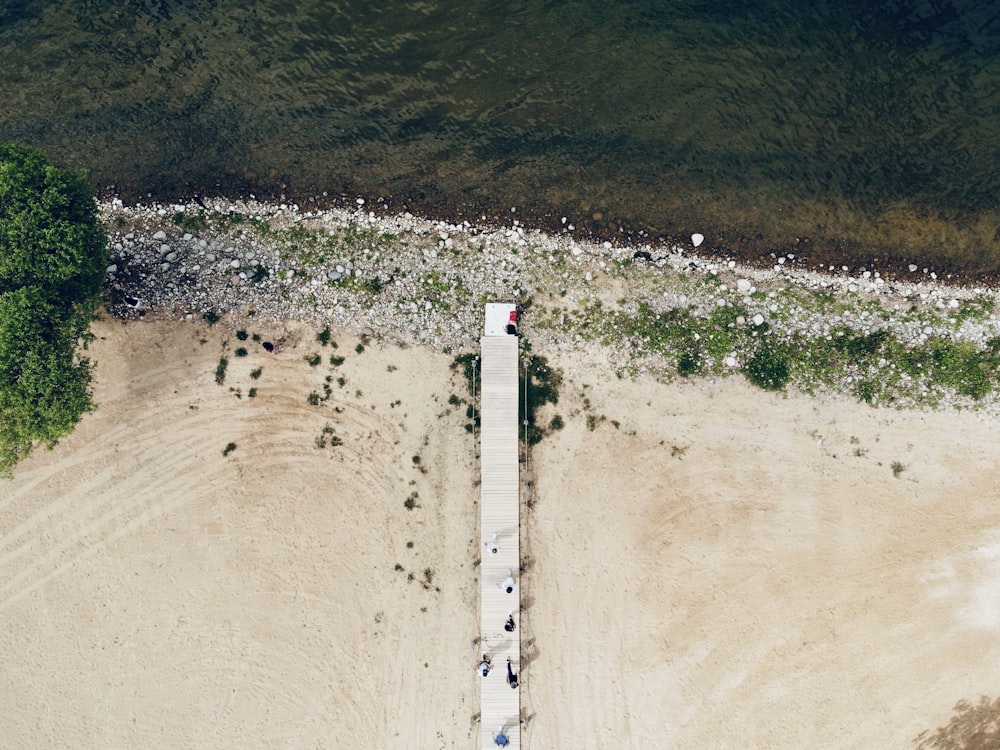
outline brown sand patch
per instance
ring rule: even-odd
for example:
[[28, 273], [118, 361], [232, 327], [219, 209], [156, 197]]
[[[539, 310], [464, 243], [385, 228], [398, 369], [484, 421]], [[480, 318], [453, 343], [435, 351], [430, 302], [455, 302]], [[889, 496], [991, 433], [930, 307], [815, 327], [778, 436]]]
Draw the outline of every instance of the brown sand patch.
[[[0, 689], [9, 747], [470, 747], [478, 697], [474, 672], [478, 539], [473, 439], [464, 430], [464, 406], [448, 407], [449, 394], [463, 395], [443, 355], [371, 344], [362, 355], [345, 336], [336, 352], [347, 360], [335, 369], [309, 330], [292, 331], [281, 355], [232, 356], [237, 343], [221, 324], [104, 322], [96, 326], [97, 410], [53, 452], [39, 451], [0, 487]], [[544, 440], [532, 456], [533, 497], [523, 532], [526, 657], [521, 687], [531, 747], [641, 748], [972, 747], [993, 730], [979, 697], [993, 695], [1000, 643], [1000, 504], [992, 464], [1000, 426], [973, 414], [886, 413], [860, 405], [762, 393], [736, 381], [663, 386], [648, 380], [620, 381], [585, 354], [544, 353], [567, 374], [558, 409], [567, 427]], [[227, 338], [227, 382], [218, 387], [213, 374]], [[331, 395], [315, 407], [306, 401], [332, 375]], [[315, 445], [328, 425], [343, 444]], [[421, 507], [406, 511], [402, 502], [415, 490]], [[302, 358], [316, 350], [325, 360], [313, 369]]]

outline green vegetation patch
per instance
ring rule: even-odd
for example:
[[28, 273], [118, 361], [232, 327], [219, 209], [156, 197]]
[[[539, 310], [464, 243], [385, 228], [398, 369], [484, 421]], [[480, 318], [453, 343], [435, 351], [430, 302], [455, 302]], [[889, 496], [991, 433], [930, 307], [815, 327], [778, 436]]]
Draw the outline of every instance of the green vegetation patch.
[[49, 162], [43, 153], [18, 145], [0, 145], [0, 475], [9, 476], [17, 462], [28, 455], [38, 442], [53, 447], [59, 438], [70, 432], [83, 414], [95, 406], [90, 396], [91, 364], [79, 351], [79, 345], [90, 342], [89, 325], [97, 310], [99, 296], [109, 261], [106, 237], [98, 221], [95, 199], [82, 173], [63, 169]]

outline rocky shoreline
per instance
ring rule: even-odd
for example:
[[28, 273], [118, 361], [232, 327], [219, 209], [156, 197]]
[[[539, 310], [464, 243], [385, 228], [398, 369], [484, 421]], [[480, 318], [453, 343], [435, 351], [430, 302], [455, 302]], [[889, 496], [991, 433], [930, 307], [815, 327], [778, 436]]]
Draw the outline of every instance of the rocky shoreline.
[[[107, 272], [112, 313], [118, 317], [197, 318], [213, 314], [325, 325], [397, 342], [421, 343], [453, 354], [475, 349], [481, 326], [482, 302], [498, 298], [530, 303], [526, 329], [535, 347], [572, 347], [588, 340], [603, 340], [611, 365], [620, 372], [650, 372], [669, 380], [677, 370], [661, 353], [644, 346], [641, 335], [608, 337], [594, 326], [609, 315], [634, 316], [639, 310], [659, 316], [678, 310], [702, 320], [730, 307], [736, 313], [727, 325], [786, 340], [820, 339], [845, 330], [864, 336], [883, 330], [907, 345], [919, 346], [930, 341], [964, 342], [981, 350], [1000, 336], [996, 288], [948, 285], [927, 268], [910, 267], [913, 281], [884, 278], [877, 269], [806, 268], [791, 254], [776, 256], [771, 269], [751, 268], [728, 259], [698, 255], [692, 243], [655, 247], [581, 241], [573, 236], [572, 217], [562, 219], [566, 233], [546, 234], [520, 225], [514, 212], [507, 227], [425, 220], [408, 214], [378, 215], [357, 198], [357, 208], [310, 211], [296, 205], [213, 199], [182, 204], [125, 205], [114, 199], [101, 202], [99, 211], [108, 230], [113, 263]], [[714, 374], [740, 370], [748, 353], [734, 350], [715, 363]], [[942, 392], [931, 405], [973, 405], [959, 395]], [[993, 394], [974, 403], [995, 410]], [[899, 405], [922, 405], [920, 397]]]

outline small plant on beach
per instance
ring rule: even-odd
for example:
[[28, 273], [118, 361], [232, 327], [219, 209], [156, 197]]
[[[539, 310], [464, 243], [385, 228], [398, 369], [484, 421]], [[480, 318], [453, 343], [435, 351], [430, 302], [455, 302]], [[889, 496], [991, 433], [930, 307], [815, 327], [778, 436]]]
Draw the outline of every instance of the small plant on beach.
[[237, 448], [236, 443], [230, 441], [225, 447], [222, 453], [223, 457], [227, 456]]
[[335, 434], [335, 431], [332, 425], [326, 424], [320, 434], [314, 441], [316, 447], [320, 449], [324, 448], [328, 446], [333, 447], [337, 447], [343, 444], [343, 440]]
[[335, 355], [330, 357], [330, 364], [335, 367], [342, 365], [346, 359], [342, 356], [337, 356]]
[[262, 368], [258, 367], [253, 370], [249, 373], [251, 379], [259, 379], [262, 373]]
[[248, 334], [246, 330], [241, 329], [236, 331], [235, 335], [238, 340], [242, 341], [246, 341], [248, 337]]
[[265, 266], [258, 264], [254, 268], [249, 278], [249, 281], [254, 284], [258, 284], [267, 279], [270, 274]]
[[413, 491], [404, 502], [404, 507], [408, 510], [412, 510], [421, 507], [417, 502], [419, 496], [418, 495], [417, 491]]
[[308, 363], [310, 367], [316, 367], [321, 363], [322, 359], [319, 354], [313, 353], [315, 354], [306, 355], [304, 358]]
[[677, 372], [683, 377], [689, 377], [701, 374], [704, 368], [704, 360], [701, 352], [694, 350], [684, 350], [677, 359]]
[[322, 331], [317, 334], [316, 339], [322, 346], [326, 346], [330, 343], [331, 337], [331, 332], [329, 326], [326, 326]]
[[748, 380], [761, 388], [768, 390], [781, 390], [788, 382], [790, 375], [787, 356], [768, 345], [758, 348], [744, 368], [744, 372]]
[[211, 310], [203, 312], [202, 317], [209, 325], [213, 325], [219, 321], [221, 317], [215, 310]]
[[248, 398], [252, 398], [256, 397], [257, 391], [256, 387], [251, 387], [248, 391]]
[[208, 228], [208, 221], [204, 211], [198, 211], [194, 213], [186, 212], [175, 212], [171, 217], [171, 221], [177, 226], [191, 232], [197, 232], [202, 231]]
[[551, 418], [549, 425], [549, 431], [556, 431], [561, 430], [565, 427], [565, 423], [561, 415], [557, 414]]
[[224, 384], [228, 363], [228, 359], [224, 357], [221, 357], [217, 366], [215, 374], [215, 382], [220, 385]]
[[358, 354], [360, 354], [364, 352], [365, 348], [363, 344], [361, 343], [360, 343], [356, 345], [355, 350]]
[[235, 356], [240, 358], [248, 356], [248, 350], [244, 347], [239, 347], [234, 351]]
[[320, 394], [316, 391], [312, 391], [307, 397], [307, 402], [312, 406], [318, 406], [321, 400]]
[[412, 462], [415, 466], [419, 466], [421, 462], [421, 458], [419, 455], [415, 455], [411, 458]]
[[904, 464], [898, 461], [893, 461], [890, 466], [894, 477], [898, 478], [906, 468]]

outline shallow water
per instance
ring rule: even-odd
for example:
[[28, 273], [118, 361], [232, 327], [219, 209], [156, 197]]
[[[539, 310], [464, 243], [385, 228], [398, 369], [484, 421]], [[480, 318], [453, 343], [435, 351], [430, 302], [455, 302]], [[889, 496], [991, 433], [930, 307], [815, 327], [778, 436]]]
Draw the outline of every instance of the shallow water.
[[1000, 269], [1000, 13], [991, 2], [757, 2], [620, 0], [520, 1], [450, 0], [374, 3], [361, 0], [235, 3], [223, 0], [100, 2], [0, 0], [0, 140], [24, 140], [89, 171], [95, 184], [133, 198], [245, 190], [301, 196], [323, 192], [380, 195], [428, 213], [509, 214], [511, 205], [544, 224], [566, 214], [581, 227], [609, 235], [625, 229], [661, 236], [703, 232], [711, 243], [751, 256], [781, 248], [832, 260], [899, 262], [992, 273]]

